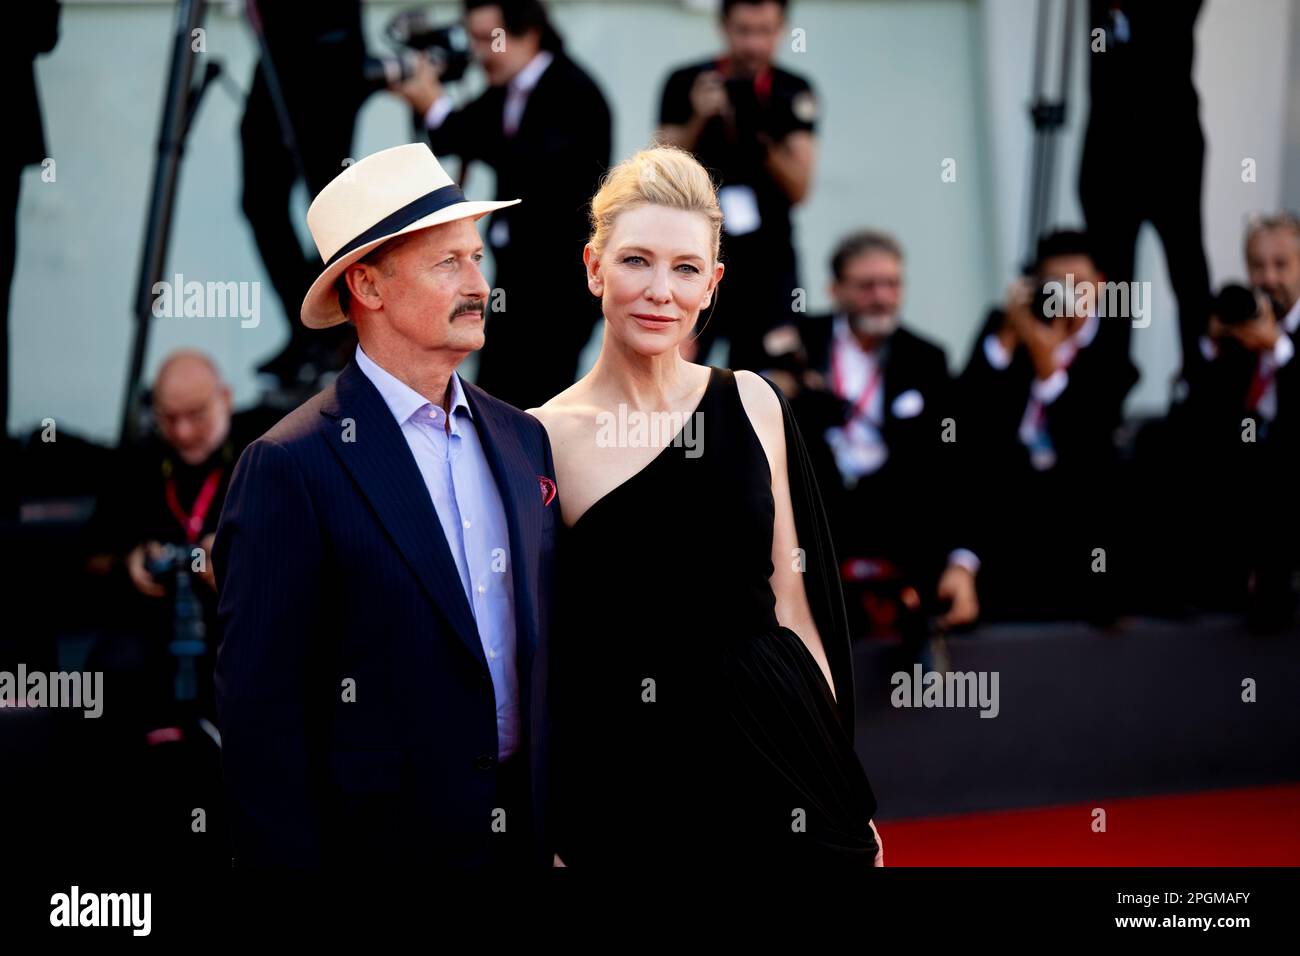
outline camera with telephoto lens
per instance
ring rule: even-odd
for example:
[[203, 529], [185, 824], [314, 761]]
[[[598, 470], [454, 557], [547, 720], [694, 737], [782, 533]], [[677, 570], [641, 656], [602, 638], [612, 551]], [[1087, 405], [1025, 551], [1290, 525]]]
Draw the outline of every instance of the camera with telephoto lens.
[[472, 60], [468, 35], [461, 24], [438, 26], [431, 23], [425, 10], [414, 8], [398, 12], [385, 26], [385, 35], [396, 51], [390, 55], [366, 56], [364, 74], [368, 86], [378, 89], [406, 80], [413, 74], [418, 57], [422, 54], [428, 57], [442, 82], [455, 82], [464, 76]]
[[[1042, 287], [1047, 283], [1043, 283], [1035, 286], [1034, 295], [1029, 307], [1031, 315], [1042, 324], [1050, 325], [1064, 314], [1064, 303], [1060, 301], [1059, 293], [1055, 294]], [[1053, 301], [1054, 297], [1057, 300], [1053, 308]]]
[[176, 659], [176, 671], [174, 683], [174, 699], [178, 702], [193, 702], [198, 696], [198, 662], [206, 653], [206, 626], [203, 607], [194, 588], [191, 566], [195, 546], [172, 543], [164, 543], [158, 556], [146, 558], [146, 571], [159, 582], [168, 577], [173, 578], [173, 635], [167, 649]]
[[146, 569], [151, 576], [160, 581], [165, 578], [180, 571], [189, 570], [192, 554], [191, 547], [174, 543], [163, 543], [160, 553], [156, 556], [148, 556], [145, 563]]
[[1240, 325], [1259, 316], [1259, 296], [1263, 297], [1269, 302], [1275, 318], [1280, 320], [1286, 310], [1274, 299], [1261, 290], [1255, 290], [1239, 284], [1231, 283], [1222, 287], [1214, 298], [1211, 308], [1211, 312], [1223, 326], [1230, 327]]

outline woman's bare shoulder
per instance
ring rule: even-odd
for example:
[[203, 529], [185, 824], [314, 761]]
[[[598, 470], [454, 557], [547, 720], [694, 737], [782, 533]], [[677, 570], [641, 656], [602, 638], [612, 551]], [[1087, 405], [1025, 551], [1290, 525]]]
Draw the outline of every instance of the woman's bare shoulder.
[[553, 443], [571, 436], [584, 429], [590, 429], [598, 411], [579, 382], [553, 397], [539, 407], [526, 409], [527, 413], [538, 419], [546, 429]]
[[769, 453], [784, 446], [784, 422], [780, 402], [771, 384], [759, 375], [749, 370], [736, 370], [734, 374], [741, 401], [753, 427]]

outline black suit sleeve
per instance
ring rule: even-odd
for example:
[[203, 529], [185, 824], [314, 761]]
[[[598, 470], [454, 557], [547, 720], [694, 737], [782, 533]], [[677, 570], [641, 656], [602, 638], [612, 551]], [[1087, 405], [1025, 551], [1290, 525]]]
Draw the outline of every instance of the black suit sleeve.
[[321, 598], [319, 575], [322, 544], [316, 515], [300, 470], [284, 447], [264, 438], [250, 445], [236, 467], [216, 537], [213, 555], [223, 635], [216, 664], [216, 694], [222, 743], [223, 770], [231, 804], [235, 855], [238, 863], [311, 866], [319, 862], [318, 821], [310, 779], [308, 699], [311, 644]]
[[1083, 471], [1104, 468], [1114, 460], [1113, 434], [1122, 421], [1123, 403], [1139, 374], [1127, 358], [1112, 360], [1099, 351], [1087, 362], [1077, 361], [1075, 367], [1069, 370], [1067, 387], [1045, 410], [1048, 430], [1061, 465]]
[[697, 73], [689, 69], [681, 69], [672, 73], [666, 81], [661, 94], [659, 116], [659, 125], [682, 125], [688, 123], [693, 113], [693, 108], [690, 102], [690, 90]]
[[493, 122], [499, 126], [503, 121], [503, 100], [498, 96], [494, 96], [488, 91], [459, 109], [453, 109], [438, 128], [427, 130], [430, 146], [436, 156], [457, 155], [464, 161], [478, 159], [492, 164], [495, 160], [484, 148], [488, 143], [497, 141], [500, 137], [491, 135]]

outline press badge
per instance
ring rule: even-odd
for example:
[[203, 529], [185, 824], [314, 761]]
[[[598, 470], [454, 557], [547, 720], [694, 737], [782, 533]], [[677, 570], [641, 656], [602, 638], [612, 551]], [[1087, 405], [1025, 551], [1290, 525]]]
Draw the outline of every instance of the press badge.
[[831, 449], [837, 466], [846, 487], [853, 488], [860, 478], [875, 473], [883, 466], [889, 455], [888, 449], [878, 431], [872, 425], [856, 420], [842, 427], [834, 427], [826, 430], [825, 437]]

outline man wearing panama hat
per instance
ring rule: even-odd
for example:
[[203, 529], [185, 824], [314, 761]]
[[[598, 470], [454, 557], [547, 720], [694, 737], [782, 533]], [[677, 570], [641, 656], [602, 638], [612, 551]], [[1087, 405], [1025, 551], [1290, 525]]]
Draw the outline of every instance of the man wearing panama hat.
[[216, 669], [217, 699], [236, 864], [320, 865], [391, 862], [457, 869], [548, 864], [545, 811], [547, 749], [546, 640], [557, 503], [551, 451], [539, 422], [459, 378], [455, 367], [482, 344], [488, 286], [478, 266], [483, 252], [475, 221], [512, 201], [468, 202], [425, 144], [383, 150], [356, 163], [321, 190], [308, 211], [308, 224], [326, 266], [302, 302], [301, 321], [315, 329], [351, 321], [359, 335], [356, 355], [330, 386], [286, 417], [244, 452], [234, 473], [212, 552], [224, 632]]

